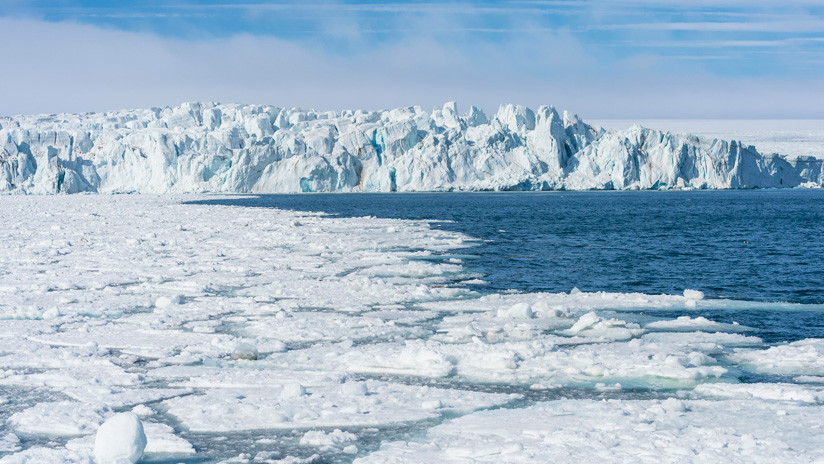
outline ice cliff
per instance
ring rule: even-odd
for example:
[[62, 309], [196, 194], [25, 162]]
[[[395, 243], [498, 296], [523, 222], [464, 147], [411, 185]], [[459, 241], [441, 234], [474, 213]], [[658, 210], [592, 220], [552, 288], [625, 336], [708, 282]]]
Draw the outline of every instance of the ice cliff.
[[577, 118], [543, 105], [536, 112], [522, 106], [503, 105], [492, 118], [473, 106], [463, 115], [452, 102], [429, 113], [417, 107], [380, 111], [321, 112], [263, 106], [191, 103], [172, 108], [97, 113], [0, 118], [0, 192], [50, 193], [101, 192], [249, 192], [501, 190], [727, 188], [791, 187], [824, 184], [824, 160], [804, 157], [790, 160], [776, 154], [766, 155], [738, 143], [663, 132], [636, 126], [624, 131], [608, 131], [585, 124]]

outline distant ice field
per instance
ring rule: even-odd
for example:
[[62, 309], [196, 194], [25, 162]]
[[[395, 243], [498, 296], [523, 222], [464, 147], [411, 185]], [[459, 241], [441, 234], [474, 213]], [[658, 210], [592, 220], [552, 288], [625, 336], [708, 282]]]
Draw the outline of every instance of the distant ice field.
[[792, 120], [780, 119], [776, 120], [742, 119], [658, 119], [636, 120], [606, 119], [588, 121], [593, 125], [611, 129], [624, 130], [635, 124], [652, 129], [680, 133], [688, 133], [711, 138], [740, 141], [747, 145], [754, 145], [760, 153], [778, 153], [793, 158], [800, 156], [811, 156], [824, 159], [824, 120]]
[[[0, 463], [90, 464], [99, 425], [118, 412], [132, 411], [141, 418], [147, 441], [144, 463], [550, 462], [677, 462], [806, 463], [824, 459], [824, 314], [818, 261], [822, 194], [818, 189], [774, 192], [664, 192], [551, 194], [331, 195], [290, 196], [118, 195], [0, 196]], [[753, 279], [716, 279], [723, 271], [756, 273]], [[711, 213], [715, 227], [688, 214], [689, 209]], [[561, 272], [578, 265], [601, 277]], [[420, 213], [427, 203], [438, 218]], [[634, 267], [632, 260], [651, 262], [650, 267]], [[718, 207], [706, 210], [711, 194]]]

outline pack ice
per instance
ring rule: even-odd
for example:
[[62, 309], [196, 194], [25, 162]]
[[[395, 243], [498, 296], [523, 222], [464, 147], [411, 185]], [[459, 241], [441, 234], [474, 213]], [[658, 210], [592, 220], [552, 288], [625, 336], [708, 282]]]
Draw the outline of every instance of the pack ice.
[[461, 264], [474, 238], [435, 227], [429, 222], [365, 217], [333, 217], [315, 213], [214, 204], [228, 196], [186, 195], [0, 195], [0, 224], [15, 226], [0, 227], [0, 464], [90, 464], [182, 462], [214, 463], [487, 462], [809, 463], [824, 458], [824, 340], [811, 338], [785, 343], [761, 339], [757, 328], [713, 319], [711, 315], [746, 307], [766, 311], [824, 311], [824, 306], [711, 299], [692, 289], [677, 295], [569, 291], [560, 293], [479, 292], [478, 275]]
[[623, 131], [603, 130], [545, 105], [534, 111], [523, 106], [503, 105], [492, 118], [473, 106], [461, 116], [454, 102], [428, 113], [417, 107], [378, 111], [321, 112], [263, 106], [191, 103], [172, 108], [96, 113], [0, 118], [0, 190], [32, 193], [119, 192], [255, 192], [259, 193], [345, 191], [537, 190], [810, 187], [824, 185], [824, 160], [801, 156], [791, 159], [774, 154], [764, 154], [740, 143], [659, 131], [635, 126]]

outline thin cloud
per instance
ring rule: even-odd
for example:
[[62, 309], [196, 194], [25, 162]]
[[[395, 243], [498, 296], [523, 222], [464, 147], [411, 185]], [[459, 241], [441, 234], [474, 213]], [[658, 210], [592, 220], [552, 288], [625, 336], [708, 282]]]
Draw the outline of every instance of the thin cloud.
[[696, 22], [668, 22], [646, 23], [616, 24], [597, 26], [596, 28], [607, 30], [641, 30], [711, 32], [767, 32], [790, 33], [809, 33], [824, 32], [824, 20], [798, 20], [794, 21], [737, 22], [712, 22], [708, 21]]
[[352, 108], [378, 109], [414, 105], [432, 107], [454, 99], [466, 106], [476, 104], [493, 113], [501, 103], [510, 102], [531, 105], [551, 104], [591, 117], [821, 117], [824, 99], [819, 78], [723, 78], [700, 72], [667, 72], [658, 67], [659, 56], [605, 64], [570, 33], [534, 30], [527, 35], [477, 42], [472, 50], [413, 34], [397, 42], [382, 44], [345, 56], [325, 51], [322, 47], [269, 37], [247, 35], [198, 41], [166, 38], [146, 33], [126, 32], [73, 23], [50, 23], [45, 21], [0, 19], [0, 41], [17, 45], [0, 48], [0, 59], [9, 66], [0, 76], [0, 114], [75, 112], [172, 105], [185, 101], [221, 101], [311, 107], [321, 110]]
[[[636, 47], [659, 48], [783, 48], [789, 46], [801, 44], [809, 44], [824, 43], [824, 37], [797, 37], [792, 38], [769, 40], [687, 40], [670, 41], [666, 40], [660, 41], [634, 41], [606, 43], [602, 45], [614, 47], [625, 47], [629, 46]], [[805, 51], [794, 51], [793, 54], [800, 54], [805, 53]]]

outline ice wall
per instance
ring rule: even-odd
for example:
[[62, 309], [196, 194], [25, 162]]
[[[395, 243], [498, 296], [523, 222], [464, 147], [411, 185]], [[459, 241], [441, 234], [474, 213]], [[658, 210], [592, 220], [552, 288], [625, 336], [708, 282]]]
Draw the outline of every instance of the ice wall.
[[561, 115], [552, 107], [542, 106], [537, 111], [521, 106], [504, 104], [492, 118], [475, 107], [460, 115], [454, 102], [428, 113], [417, 107], [378, 111], [321, 112], [265, 106], [189, 103], [173, 108], [96, 113], [0, 118], [0, 192], [50, 193], [101, 192], [248, 192], [501, 190], [731, 188], [818, 186], [824, 184], [824, 160], [764, 155], [739, 143], [662, 132], [636, 126], [624, 131], [608, 131], [585, 124], [575, 116]]

